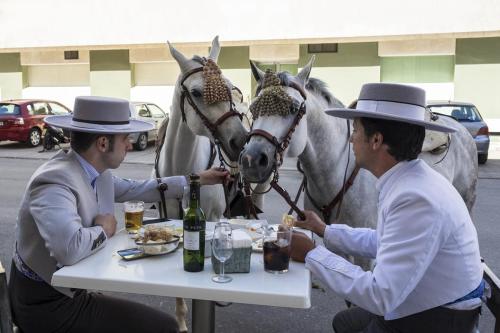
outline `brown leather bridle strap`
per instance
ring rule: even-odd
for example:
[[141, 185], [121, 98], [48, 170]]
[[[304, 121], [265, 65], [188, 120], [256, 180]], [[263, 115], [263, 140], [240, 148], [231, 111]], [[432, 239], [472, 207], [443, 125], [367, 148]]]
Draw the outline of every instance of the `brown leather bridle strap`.
[[264, 130], [258, 129], [254, 129], [248, 134], [247, 138], [247, 142], [249, 141], [252, 136], [261, 136], [263, 137], [276, 147], [277, 147], [281, 144], [280, 143], [276, 138], [275, 136]]
[[[182, 89], [180, 105], [181, 109], [182, 118], [185, 123], [186, 119], [184, 107], [184, 100], [186, 99], [195, 112], [200, 118], [205, 127], [207, 128], [213, 137], [216, 141], [221, 142], [218, 135], [217, 131], [218, 127], [226, 120], [231, 117], [236, 116], [241, 120], [242, 119], [242, 115], [234, 109], [234, 103], [232, 99], [232, 95], [230, 91], [228, 93], [229, 99], [229, 110], [230, 111], [226, 112], [213, 123], [201, 112], [196, 104], [192, 98], [187, 88], [184, 84], [188, 77], [196, 73], [203, 71], [203, 67], [199, 67], [194, 69], [187, 72], [180, 82], [180, 85]], [[237, 89], [241, 93], [239, 89], [235, 87], [232, 87]], [[221, 148], [224, 150], [224, 147]]]
[[297, 214], [297, 215], [301, 220], [305, 220], [305, 215], [303, 211], [294, 203], [287, 191], [282, 188], [278, 183], [278, 182], [273, 179], [273, 181], [271, 181], [270, 186], [277, 191]]
[[308, 192], [307, 181], [304, 173], [305, 188], [305, 192], [308, 198], [315, 208], [322, 213], [324, 220], [325, 224], [330, 224], [329, 220], [331, 216], [332, 211], [342, 199], [344, 195], [353, 184], [356, 177], [360, 169], [358, 166], [356, 166], [347, 181], [343, 185], [339, 192], [337, 194], [332, 200], [329, 204], [322, 206], [317, 203], [312, 197], [309, 191]]
[[276, 149], [277, 163], [276, 167], [281, 165], [283, 161], [283, 153], [289, 145], [292, 136], [295, 130], [306, 111], [305, 102], [302, 102], [298, 112], [285, 136], [283, 138], [281, 142], [274, 136], [270, 133], [264, 130], [260, 129], [254, 129], [248, 134], [247, 139], [247, 143], [252, 136], [262, 136], [272, 144], [274, 145]]

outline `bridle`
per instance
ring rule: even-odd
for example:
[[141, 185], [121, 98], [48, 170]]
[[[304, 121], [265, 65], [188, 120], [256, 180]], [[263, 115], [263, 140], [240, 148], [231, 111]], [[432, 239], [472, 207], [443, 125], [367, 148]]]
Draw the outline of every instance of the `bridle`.
[[[247, 144], [252, 136], [260, 136], [264, 138], [275, 147], [275, 160], [272, 171], [273, 175], [273, 178], [270, 183], [270, 188], [266, 191], [260, 194], [267, 193], [272, 188], [276, 190], [285, 200], [301, 219], [306, 218], [303, 212], [290, 197], [287, 191], [278, 184], [279, 178], [278, 168], [283, 164], [283, 154], [290, 144], [291, 138], [301, 120], [306, 112], [306, 104], [305, 104], [307, 97], [305, 92], [301, 86], [291, 81], [288, 86], [298, 91], [303, 99], [299, 107], [294, 119], [287, 132], [280, 141], [273, 135], [267, 131], [260, 129], [252, 129], [247, 138]], [[249, 190], [251, 186], [245, 185], [245, 191]], [[260, 89], [258, 89], [255, 96], [258, 96]], [[293, 109], [293, 103], [291, 107]]]
[[[241, 102], [243, 102], [243, 95], [240, 89], [235, 86], [229, 87], [225, 84], [227, 91], [229, 110], [219, 117], [215, 122], [211, 122], [200, 110], [193, 99], [188, 89], [185, 85], [185, 81], [191, 76], [199, 72], [203, 72], [208, 60], [202, 57], [200, 61], [201, 66], [187, 72], [180, 81], [181, 93], [180, 106], [182, 121], [186, 123], [185, 99], [189, 104], [201, 120], [203, 124], [215, 140], [210, 142], [210, 158], [206, 170], [210, 169], [213, 165], [217, 151], [220, 163], [219, 168], [225, 170], [227, 166], [232, 167], [225, 159], [223, 154], [228, 155], [220, 139], [218, 129], [220, 125], [230, 118], [235, 116], [242, 120], [243, 115], [236, 110], [232, 95], [232, 90], [238, 91], [241, 96]], [[155, 162], [155, 172], [157, 179], [161, 200], [161, 209], [165, 217], [167, 217], [167, 213], [165, 193], [167, 189], [166, 184], [162, 183], [158, 168], [159, 158], [161, 150], [161, 146], [157, 148]], [[229, 193], [228, 186], [223, 184], [226, 204], [226, 213], [229, 218], [231, 216], [229, 198]], [[250, 199], [251, 206], [247, 210], [256, 216], [255, 209]], [[179, 199], [179, 217], [183, 215], [182, 203]]]
[[[278, 170], [283, 162], [283, 154], [290, 142], [293, 134], [300, 121], [306, 112], [306, 95], [302, 87], [291, 81], [288, 86], [297, 90], [303, 98], [303, 100], [295, 118], [287, 132], [281, 141], [267, 131], [259, 129], [252, 129], [247, 139], [247, 144], [252, 136], [262, 136], [275, 147], [275, 162], [273, 166], [272, 173], [274, 173], [273, 178], [270, 183], [269, 189], [263, 193], [268, 192], [272, 187], [283, 197], [290, 207], [289, 214], [295, 211], [300, 219], [305, 219], [304, 213], [297, 205], [301, 192], [304, 191], [310, 201], [317, 210], [322, 213], [323, 217], [325, 223], [329, 224], [329, 220], [333, 209], [338, 205], [339, 207], [337, 211], [336, 218], [340, 216], [342, 202], [346, 192], [353, 184], [355, 178], [359, 171], [359, 166], [355, 167], [347, 180], [347, 172], [349, 165], [349, 158], [350, 144], [348, 140], [347, 150], [348, 158], [341, 190], [336, 195], [327, 205], [320, 205], [312, 197], [307, 187], [307, 178], [300, 166], [300, 162], [297, 163], [297, 168], [303, 175], [303, 179], [299, 187], [298, 191], [293, 201], [287, 191], [278, 184], [279, 176]], [[347, 120], [347, 138], [349, 141], [350, 135], [350, 129], [349, 120]], [[256, 94], [258, 96], [259, 89]]]
[[[235, 116], [242, 120], [242, 114], [236, 111], [234, 103], [232, 99], [232, 93], [231, 89], [235, 89], [241, 94], [242, 98], [241, 90], [234, 86], [230, 89], [226, 84], [226, 89], [228, 90], [229, 106], [229, 111], [226, 112], [213, 123], [202, 113], [194, 101], [188, 89], [185, 85], [185, 81], [194, 74], [199, 72], [203, 72], [205, 66], [201, 66], [191, 70], [185, 74], [180, 82], [181, 90], [182, 88], [180, 103], [180, 107], [183, 121], [186, 122], [186, 117], [184, 105], [186, 99], [195, 112], [199, 117], [204, 125], [211, 134], [214, 139], [215, 145], [222, 148], [223, 151], [227, 154], [218, 135], [218, 127], [225, 121], [230, 118]], [[207, 61], [203, 58], [202, 65]]]

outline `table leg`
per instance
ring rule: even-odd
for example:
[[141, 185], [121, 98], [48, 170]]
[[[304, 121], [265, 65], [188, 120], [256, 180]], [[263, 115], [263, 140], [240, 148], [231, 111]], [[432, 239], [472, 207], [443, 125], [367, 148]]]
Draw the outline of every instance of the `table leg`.
[[192, 299], [192, 333], [215, 333], [215, 301], [202, 300]]

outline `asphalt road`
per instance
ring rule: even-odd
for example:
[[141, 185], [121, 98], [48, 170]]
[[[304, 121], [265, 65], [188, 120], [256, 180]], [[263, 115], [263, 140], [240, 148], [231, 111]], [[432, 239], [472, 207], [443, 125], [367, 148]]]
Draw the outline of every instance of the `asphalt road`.
[[[306, 332], [331, 332], [331, 319], [334, 313], [346, 307], [344, 301], [332, 292], [312, 289], [312, 308], [305, 310], [238, 304], [234, 304], [225, 308], [216, 308], [216, 331], [220, 333], [229, 332]], [[0, 221], [0, 259], [9, 272], [11, 256], [14, 243], [14, 230], [17, 211], [24, 189], [31, 174], [44, 161], [39, 159], [0, 157], [0, 210], [2, 214]], [[498, 203], [498, 194], [500, 190], [500, 160], [490, 160], [486, 167], [481, 167], [480, 178], [478, 184], [478, 195], [473, 215], [478, 232], [482, 255], [493, 270], [500, 275], [500, 253], [497, 248], [500, 237], [500, 228], [497, 227], [500, 210]], [[138, 301], [174, 314], [174, 300], [170, 298], [127, 294], [115, 294], [116, 296]], [[264, 217], [271, 221], [279, 221], [282, 215], [287, 209], [283, 200], [272, 192], [265, 197]], [[124, 163], [115, 173], [121, 177], [132, 178], [149, 178], [151, 165]], [[295, 193], [299, 182], [298, 174], [293, 171], [285, 171], [281, 173], [280, 182], [291, 193]], [[493, 322], [491, 314], [487, 311], [483, 311], [485, 314], [481, 320], [480, 327], [481, 332], [493, 332]], [[123, 226], [123, 218], [120, 204], [116, 208], [120, 226]]]

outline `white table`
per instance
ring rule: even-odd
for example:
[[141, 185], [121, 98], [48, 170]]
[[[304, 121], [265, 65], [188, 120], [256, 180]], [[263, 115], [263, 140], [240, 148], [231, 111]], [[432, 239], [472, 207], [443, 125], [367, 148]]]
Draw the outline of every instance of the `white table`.
[[[310, 296], [311, 288], [310, 272], [306, 270], [304, 264], [291, 261], [289, 271], [283, 274], [272, 274], [264, 271], [262, 253], [252, 253], [250, 273], [230, 274], [234, 280], [225, 284], [214, 283], [210, 278], [214, 275], [210, 258], [205, 259], [204, 271], [196, 273], [185, 272], [183, 268], [182, 247], [169, 254], [125, 262], [115, 251], [135, 247], [133, 240], [129, 238], [125, 230], [120, 230], [108, 243], [104, 248], [74, 265], [63, 267], [54, 274], [51, 282], [54, 286], [163, 296], [189, 298], [193, 299], [193, 332], [214, 332], [214, 301], [219, 301], [296, 308], [309, 308], [311, 304]], [[169, 224], [180, 225], [181, 221], [173, 221]], [[213, 224], [207, 222], [207, 229], [213, 228]]]

